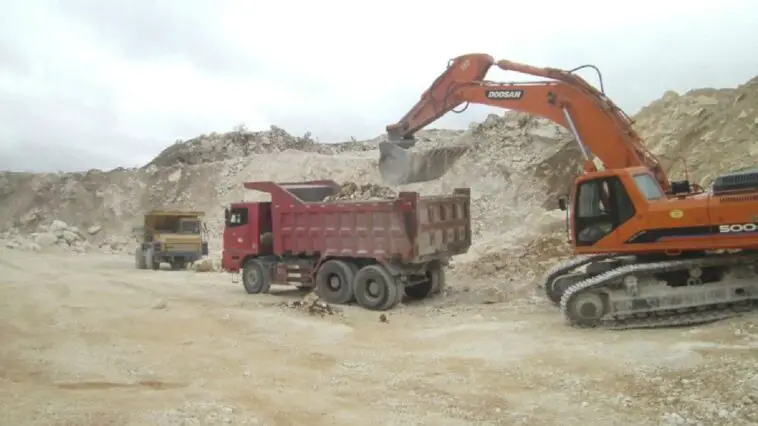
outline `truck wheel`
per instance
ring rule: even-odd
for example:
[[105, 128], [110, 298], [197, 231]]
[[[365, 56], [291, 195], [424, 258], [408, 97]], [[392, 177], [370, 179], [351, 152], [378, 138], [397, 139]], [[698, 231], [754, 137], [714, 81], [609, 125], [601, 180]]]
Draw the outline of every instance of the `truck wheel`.
[[426, 280], [423, 282], [410, 287], [406, 287], [405, 294], [410, 298], [414, 300], [422, 300], [433, 295], [441, 292], [445, 286], [445, 272], [440, 262], [433, 262], [428, 268], [426, 272]]
[[316, 274], [316, 287], [318, 295], [323, 298], [326, 302], [336, 304], [346, 304], [352, 301], [354, 297], [353, 285], [355, 274], [353, 267], [346, 262], [339, 260], [331, 260], [324, 263], [318, 270]]
[[147, 269], [159, 270], [160, 266], [160, 262], [155, 256], [153, 247], [149, 247], [145, 252], [145, 264]]
[[354, 285], [355, 296], [357, 301], [362, 307], [372, 310], [387, 310], [397, 305], [402, 299], [399, 294], [400, 290], [397, 282], [387, 271], [382, 265], [370, 265], [361, 269], [355, 276]]
[[142, 247], [138, 247], [135, 251], [135, 267], [138, 269], [146, 269], [145, 258], [144, 251], [143, 253]]
[[396, 296], [395, 301], [389, 304], [387, 309], [393, 308], [402, 302], [405, 296], [405, 288], [404, 283], [401, 282], [397, 280], [395, 280], [396, 286]]
[[268, 293], [270, 288], [271, 283], [270, 276], [267, 272], [268, 269], [264, 263], [256, 259], [252, 259], [245, 263], [242, 273], [243, 277], [243, 286], [248, 294]]
[[432, 294], [432, 290], [433, 286], [431, 279], [427, 279], [427, 280], [421, 283], [405, 287], [405, 295], [414, 300], [422, 300]]
[[427, 270], [427, 275], [432, 285], [431, 294], [437, 294], [443, 292], [446, 287], [446, 279], [444, 267], [440, 262], [434, 262], [432, 266]]

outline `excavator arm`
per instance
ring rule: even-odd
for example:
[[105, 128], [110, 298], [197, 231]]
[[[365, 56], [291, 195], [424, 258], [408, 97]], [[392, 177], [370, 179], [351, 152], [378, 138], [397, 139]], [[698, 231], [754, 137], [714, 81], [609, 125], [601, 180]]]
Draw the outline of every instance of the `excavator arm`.
[[446, 71], [438, 76], [427, 91], [422, 94], [421, 99], [412, 109], [395, 124], [390, 125], [386, 128], [390, 140], [399, 144], [411, 146], [416, 143], [412, 135], [427, 125], [432, 123], [445, 114], [466, 101], [450, 92], [462, 82], [469, 82], [482, 81], [493, 64], [493, 58], [486, 54], [469, 54], [451, 60]]
[[[572, 72], [553, 68], [540, 68], [505, 60], [495, 61], [491, 56], [484, 54], [468, 54], [451, 60], [447, 70], [440, 75], [412, 109], [397, 123], [387, 126], [389, 142], [380, 147], [382, 154], [379, 167], [390, 168], [390, 162], [403, 156], [398, 150], [414, 145], [414, 133], [465, 103], [484, 104], [534, 114], [548, 119], [571, 131], [585, 156], [585, 171], [594, 170], [592, 156], [597, 156], [607, 169], [645, 166], [651, 171], [665, 191], [670, 191], [670, 183], [658, 160], [645, 147], [627, 115], [600, 91]], [[519, 83], [497, 83], [484, 80], [486, 73], [494, 65], [504, 70], [513, 71], [548, 79], [549, 81]]]

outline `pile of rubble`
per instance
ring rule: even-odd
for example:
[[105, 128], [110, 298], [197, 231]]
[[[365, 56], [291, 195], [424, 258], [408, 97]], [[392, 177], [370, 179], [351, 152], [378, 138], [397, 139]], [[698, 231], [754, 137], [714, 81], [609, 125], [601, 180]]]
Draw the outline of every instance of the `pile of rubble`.
[[319, 298], [315, 291], [311, 291], [302, 299], [289, 302], [283, 302], [281, 306], [301, 310], [311, 315], [318, 315], [322, 317], [329, 315], [341, 315], [343, 310], [332, 306]]
[[634, 116], [636, 127], [644, 138], [648, 147], [663, 163], [671, 180], [684, 179], [686, 166], [689, 179], [705, 187], [709, 186], [718, 174], [756, 165], [754, 157], [758, 154], [758, 76], [733, 89], [696, 89], [681, 95], [672, 91], [667, 92], [662, 98], [653, 102]]
[[[85, 252], [91, 247], [84, 232], [74, 226], [70, 226], [64, 222], [59, 220], [55, 220], [47, 227], [39, 227], [38, 232], [34, 232], [28, 235], [21, 235], [16, 231], [12, 230], [4, 234], [5, 246], [12, 249], [19, 249], [33, 251], [41, 251], [53, 247], [70, 249], [76, 252]], [[101, 227], [92, 227], [86, 232], [90, 235], [95, 235], [100, 231]]]
[[355, 141], [341, 143], [327, 144], [319, 143], [308, 134], [301, 137], [297, 137], [276, 126], [271, 126], [270, 130], [254, 132], [241, 127], [232, 132], [222, 133], [214, 133], [203, 135], [185, 142], [179, 141], [164, 150], [146, 166], [166, 167], [178, 164], [193, 165], [247, 157], [258, 154], [282, 152], [289, 150], [294, 150], [326, 154], [334, 154], [345, 151], [357, 151], [374, 149], [371, 145]]
[[485, 236], [467, 253], [452, 259], [456, 272], [477, 278], [517, 276], [519, 277], [539, 275], [542, 269], [547, 269], [562, 258], [571, 255], [572, 251], [566, 230], [565, 213], [559, 210], [537, 214], [526, 214], [522, 217], [523, 225], [512, 229], [501, 229], [499, 233], [491, 233]]
[[354, 182], [346, 182], [341, 184], [339, 190], [336, 194], [325, 197], [324, 201], [327, 202], [351, 200], [354, 201], [387, 200], [395, 199], [397, 195], [395, 191], [390, 188], [383, 186], [369, 183], [360, 185]]
[[213, 272], [221, 270], [219, 263], [214, 259], [208, 256], [204, 256], [196, 261], [191, 265], [191, 269], [196, 272]]

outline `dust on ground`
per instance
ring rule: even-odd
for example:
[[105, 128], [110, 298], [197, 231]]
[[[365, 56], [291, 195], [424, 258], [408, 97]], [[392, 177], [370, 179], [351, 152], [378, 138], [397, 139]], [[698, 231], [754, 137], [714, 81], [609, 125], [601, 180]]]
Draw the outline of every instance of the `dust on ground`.
[[[649, 331], [606, 332], [581, 331], [566, 327], [557, 311], [543, 304], [477, 304], [440, 297], [423, 304], [408, 304], [386, 314], [386, 321], [379, 321], [379, 313], [346, 306], [341, 315], [319, 317], [281, 306], [281, 301], [302, 299], [302, 293], [283, 287], [270, 295], [249, 296], [225, 274], [135, 270], [128, 255], [31, 253], [0, 248], [3, 284], [0, 288], [0, 333], [5, 341], [0, 349], [0, 424], [50, 425], [65, 424], [141, 425], [220, 424], [299, 425], [370, 424], [509, 425], [635, 425], [668, 424], [741, 425], [758, 423], [758, 375], [755, 370], [758, 330], [753, 319], [738, 319], [703, 327]], [[451, 288], [461, 287], [466, 280], [452, 275]]]

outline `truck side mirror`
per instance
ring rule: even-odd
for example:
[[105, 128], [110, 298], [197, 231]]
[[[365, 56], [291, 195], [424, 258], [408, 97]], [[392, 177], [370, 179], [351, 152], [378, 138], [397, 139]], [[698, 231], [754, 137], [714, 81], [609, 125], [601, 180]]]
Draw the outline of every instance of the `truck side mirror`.
[[568, 206], [567, 199], [566, 197], [562, 196], [558, 198], [558, 206], [560, 210], [565, 211], [566, 211]]
[[224, 211], [225, 223], [229, 223], [230, 217], [230, 210], [227, 208], [225, 208]]

